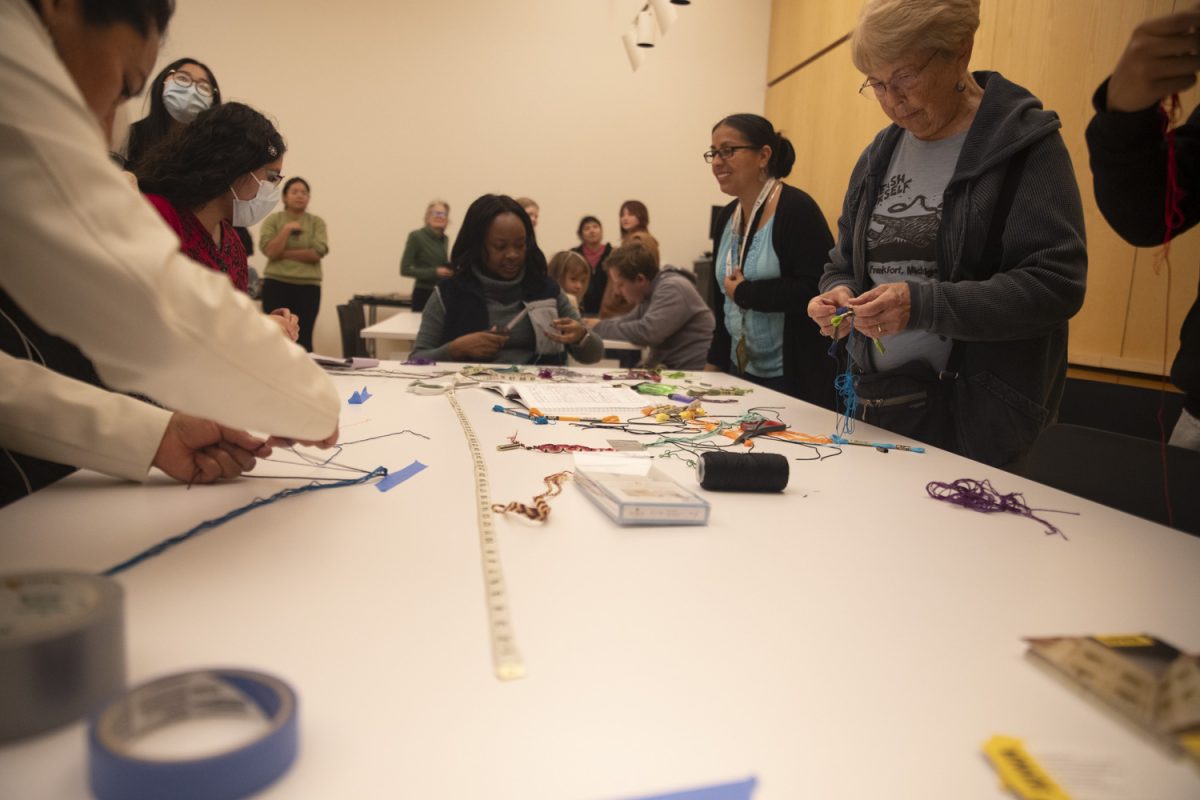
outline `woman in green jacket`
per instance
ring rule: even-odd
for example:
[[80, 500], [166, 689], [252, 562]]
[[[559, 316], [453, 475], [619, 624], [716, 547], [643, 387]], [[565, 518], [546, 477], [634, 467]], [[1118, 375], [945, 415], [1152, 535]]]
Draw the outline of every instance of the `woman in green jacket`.
[[448, 224], [449, 206], [444, 200], [433, 200], [427, 207], [424, 227], [409, 234], [401, 260], [400, 275], [416, 279], [412, 294], [412, 309], [419, 312], [423, 309], [438, 281], [455, 273], [449, 265], [448, 241], [445, 231]]
[[299, 318], [299, 342], [310, 353], [313, 349], [312, 336], [320, 306], [321, 260], [329, 251], [326, 225], [323, 219], [307, 212], [310, 195], [310, 186], [303, 178], [293, 177], [285, 183], [283, 192], [284, 210], [270, 215], [263, 221], [260, 231], [260, 247], [268, 259], [262, 286], [263, 310], [269, 314], [274, 308], [288, 308]]

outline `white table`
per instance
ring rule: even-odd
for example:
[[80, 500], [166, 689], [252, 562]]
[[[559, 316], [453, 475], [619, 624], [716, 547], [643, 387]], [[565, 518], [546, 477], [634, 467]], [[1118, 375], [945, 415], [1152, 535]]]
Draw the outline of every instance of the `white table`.
[[[404, 349], [411, 349], [411, 345], [419, 333], [422, 313], [411, 309], [402, 309], [392, 316], [362, 330], [361, 335], [364, 339], [376, 339], [396, 341], [408, 344]], [[604, 348], [606, 352], [610, 350], [641, 351], [638, 345], [625, 341], [604, 339]]]
[[[1067, 688], [1023, 656], [1022, 636], [1147, 631], [1192, 652], [1200, 651], [1200, 540], [945, 453], [915, 454], [856, 448], [820, 463], [793, 461], [790, 487], [782, 495], [708, 494], [713, 513], [706, 527], [618, 528], [568, 483], [544, 527], [506, 516], [496, 523], [526, 678], [503, 684], [491, 672], [470, 461], [464, 437], [446, 397], [407, 394], [408, 380], [358, 374], [335, 378], [344, 397], [366, 384], [373, 397], [361, 406], [344, 406], [344, 442], [408, 428], [431, 437], [396, 436], [347, 447], [337, 460], [354, 466], [400, 468], [417, 458], [430, 467], [387, 493], [365, 486], [302, 495], [245, 515], [125, 572], [130, 681], [207, 665], [258, 667], [286, 678], [301, 696], [302, 755], [263, 798], [625, 798], [758, 776], [757, 800], [808, 798], [1007, 798], [980, 752], [981, 743], [996, 732], [1022, 737], [1033, 752], [1058, 746], [1110, 762], [1125, 779], [1129, 797], [1184, 800], [1200, 796], [1200, 773], [1189, 763], [1168, 758], [1113, 714]], [[140, 487], [84, 472], [0, 511], [0, 563], [4, 572], [49, 567], [100, 571], [153, 543], [300, 480], [249, 480], [188, 490], [162, 478]], [[611, 433], [534, 425], [490, 410], [496, 397], [475, 389], [458, 392], [485, 451], [494, 501], [531, 500], [545, 475], [571, 467], [571, 456], [495, 449], [515, 431], [525, 443], [574, 442], [602, 446]], [[84, 727], [79, 724], [0, 750], [0, 798], [85, 798]], [[989, 477], [1002, 491], [1022, 490], [1032, 506], [1078, 511], [1080, 516], [1051, 515], [1070, 539], [1045, 535], [1037, 523], [1016, 516], [978, 514], [927, 499], [926, 481]], [[753, 405], [779, 406], [794, 430], [828, 434], [833, 415], [759, 389], [736, 405], [709, 405], [713, 413], [737, 413]], [[657, 466], [692, 486], [695, 478], [681, 461], [660, 459]], [[807, 457], [806, 448], [759, 440], [761, 450]], [[267, 462], [261, 472], [312, 473]], [[887, 436], [860, 424], [860, 438]]]

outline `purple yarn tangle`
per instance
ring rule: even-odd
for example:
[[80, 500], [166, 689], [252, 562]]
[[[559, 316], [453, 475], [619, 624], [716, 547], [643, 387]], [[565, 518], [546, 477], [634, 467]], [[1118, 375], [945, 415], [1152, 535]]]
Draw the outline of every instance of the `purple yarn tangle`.
[[1077, 515], [1079, 513], [1050, 509], [1031, 509], [1025, 501], [1021, 493], [1002, 494], [995, 489], [988, 480], [978, 480], [964, 478], [948, 483], [934, 481], [927, 484], [926, 490], [933, 499], [951, 503], [983, 513], [1010, 512], [1035, 520], [1045, 526], [1045, 534], [1050, 535], [1056, 534], [1067, 540], [1065, 534], [1058, 528], [1049, 522], [1035, 515], [1035, 511], [1041, 512], [1062, 513]]

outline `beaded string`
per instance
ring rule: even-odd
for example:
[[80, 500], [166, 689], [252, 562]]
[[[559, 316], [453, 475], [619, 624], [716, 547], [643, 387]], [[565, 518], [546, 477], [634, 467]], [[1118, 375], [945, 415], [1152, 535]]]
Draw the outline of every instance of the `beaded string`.
[[961, 478], [949, 483], [934, 481], [927, 484], [926, 491], [933, 499], [950, 503], [984, 513], [1011, 512], [1034, 520], [1045, 526], [1045, 534], [1050, 535], [1056, 534], [1067, 540], [1065, 534], [1058, 528], [1049, 522], [1035, 515], [1034, 511], [1079, 515], [1073, 512], [1050, 509], [1031, 509], [1025, 501], [1021, 493], [1002, 494], [991, 485], [990, 481]]
[[598, 448], [575, 444], [546, 443], [537, 445], [528, 445], [518, 441], [518, 436], [515, 432], [509, 439], [510, 445], [499, 445], [497, 450], [523, 449], [529, 451], [536, 451], [549, 454], [554, 454], [580, 452], [615, 452], [613, 447]]
[[547, 498], [556, 496], [561, 493], [563, 483], [572, 477], [573, 473], [569, 471], [563, 471], [543, 478], [547, 491], [534, 497], [532, 507], [516, 501], [505, 504], [496, 503], [492, 505], [493, 512], [502, 514], [511, 512], [522, 515], [535, 522], [546, 522], [551, 510]]

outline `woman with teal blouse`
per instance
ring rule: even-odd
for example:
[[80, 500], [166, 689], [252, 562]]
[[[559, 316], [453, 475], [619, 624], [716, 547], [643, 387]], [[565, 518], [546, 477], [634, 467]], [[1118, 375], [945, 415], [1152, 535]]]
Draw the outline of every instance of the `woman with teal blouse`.
[[322, 276], [322, 258], [330, 252], [324, 219], [307, 212], [310, 195], [309, 185], [303, 178], [293, 177], [285, 183], [283, 194], [284, 210], [270, 215], [263, 221], [260, 232], [260, 247], [269, 260], [265, 270], [262, 291], [263, 310], [269, 314], [274, 308], [289, 308], [299, 319], [300, 332], [298, 342], [310, 353], [313, 349], [312, 337], [320, 304], [320, 287]]

